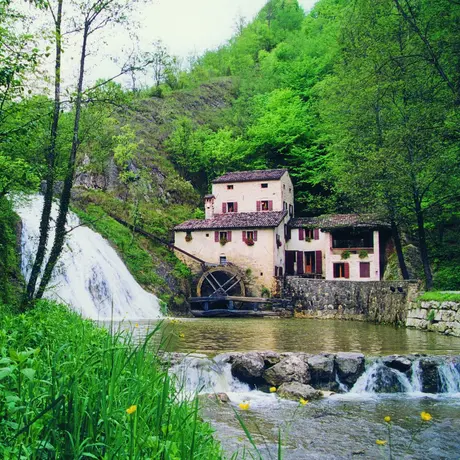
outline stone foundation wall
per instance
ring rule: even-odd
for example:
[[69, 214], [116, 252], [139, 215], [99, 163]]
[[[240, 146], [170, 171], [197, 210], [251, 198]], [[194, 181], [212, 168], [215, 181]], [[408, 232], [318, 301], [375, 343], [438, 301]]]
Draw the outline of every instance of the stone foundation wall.
[[447, 301], [446, 302], [428, 301], [423, 301], [418, 304], [414, 303], [413, 308], [409, 309], [406, 321], [406, 326], [411, 327], [448, 334], [460, 337], [460, 303]]
[[405, 323], [409, 304], [414, 301], [417, 293], [417, 281], [373, 281], [363, 282], [318, 280], [296, 277], [286, 277], [283, 293], [285, 298], [290, 298], [297, 314], [306, 317], [327, 319], [331, 318], [370, 321], [397, 324]]

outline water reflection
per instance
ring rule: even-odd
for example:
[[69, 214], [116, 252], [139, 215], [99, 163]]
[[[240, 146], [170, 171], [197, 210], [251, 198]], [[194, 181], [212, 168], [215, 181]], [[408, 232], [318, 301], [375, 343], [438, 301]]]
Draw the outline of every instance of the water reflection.
[[[198, 319], [164, 320], [162, 328], [166, 351], [193, 352], [204, 353], [211, 356], [229, 351], [270, 350], [281, 351], [303, 351], [308, 353], [347, 351], [354, 351], [373, 356], [396, 353], [401, 354], [416, 353], [439, 354], [460, 354], [460, 338], [411, 329], [380, 325], [362, 322], [331, 320], [297, 319]], [[146, 321], [140, 323], [133, 329], [138, 337], [142, 338], [157, 323]], [[128, 328], [134, 327], [129, 323], [120, 323], [115, 327]]]

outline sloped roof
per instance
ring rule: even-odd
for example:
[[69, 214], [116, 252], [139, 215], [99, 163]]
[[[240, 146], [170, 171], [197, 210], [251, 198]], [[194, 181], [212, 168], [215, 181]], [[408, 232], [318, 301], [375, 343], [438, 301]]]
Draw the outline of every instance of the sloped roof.
[[260, 211], [262, 212], [240, 213], [228, 213], [215, 215], [212, 219], [198, 220], [190, 220], [182, 223], [173, 228], [174, 230], [179, 231], [205, 230], [255, 228], [268, 228], [277, 227], [288, 213], [285, 211], [278, 211], [274, 212], [270, 211]]
[[272, 169], [270, 170], [261, 170], [243, 171], [229, 172], [213, 180], [212, 183], [217, 183], [240, 182], [244, 182], [270, 180], [279, 180], [287, 171], [287, 169]]
[[324, 215], [316, 217], [302, 217], [291, 219], [289, 225], [293, 228], [299, 228], [303, 227], [312, 228], [330, 229], [349, 228], [376, 228], [389, 228], [390, 224], [374, 215], [368, 214], [332, 214], [330, 215]]

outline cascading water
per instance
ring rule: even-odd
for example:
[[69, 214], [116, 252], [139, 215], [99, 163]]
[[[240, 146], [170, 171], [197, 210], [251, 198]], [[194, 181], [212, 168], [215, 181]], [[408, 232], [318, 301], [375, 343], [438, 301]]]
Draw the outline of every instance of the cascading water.
[[[67, 304], [87, 318], [100, 320], [145, 319], [155, 319], [161, 317], [159, 302], [157, 297], [143, 290], [134, 279], [116, 252], [102, 236], [88, 228], [80, 225], [78, 217], [70, 211], [67, 220], [68, 233], [63, 251], [54, 271], [51, 282], [45, 294], [46, 298], [53, 299]], [[21, 266], [24, 277], [29, 278], [39, 240], [39, 225], [44, 199], [38, 195], [16, 201], [15, 208], [22, 220], [21, 253]], [[54, 239], [54, 227], [52, 227], [48, 241], [48, 251]], [[53, 203], [52, 220], [56, 219], [59, 207]]]
[[[430, 393], [423, 392], [423, 372], [420, 364], [420, 360], [414, 360], [410, 369], [407, 374], [387, 366], [379, 359], [370, 364], [365, 371], [358, 379], [350, 391], [351, 394], [362, 394], [366, 393], [370, 394], [381, 393], [408, 393], [414, 396], [419, 395], [426, 395]], [[459, 364], [453, 361], [447, 361], [441, 358], [436, 364], [436, 369], [438, 384], [438, 393], [449, 395], [456, 395], [460, 393], [460, 373]]]

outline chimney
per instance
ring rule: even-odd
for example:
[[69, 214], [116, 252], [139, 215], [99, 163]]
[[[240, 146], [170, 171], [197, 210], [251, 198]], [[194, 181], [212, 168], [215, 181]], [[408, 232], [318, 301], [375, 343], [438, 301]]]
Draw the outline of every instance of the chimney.
[[206, 194], [204, 198], [205, 202], [205, 219], [212, 219], [214, 215], [214, 207], [215, 197], [212, 193], [207, 195]]

